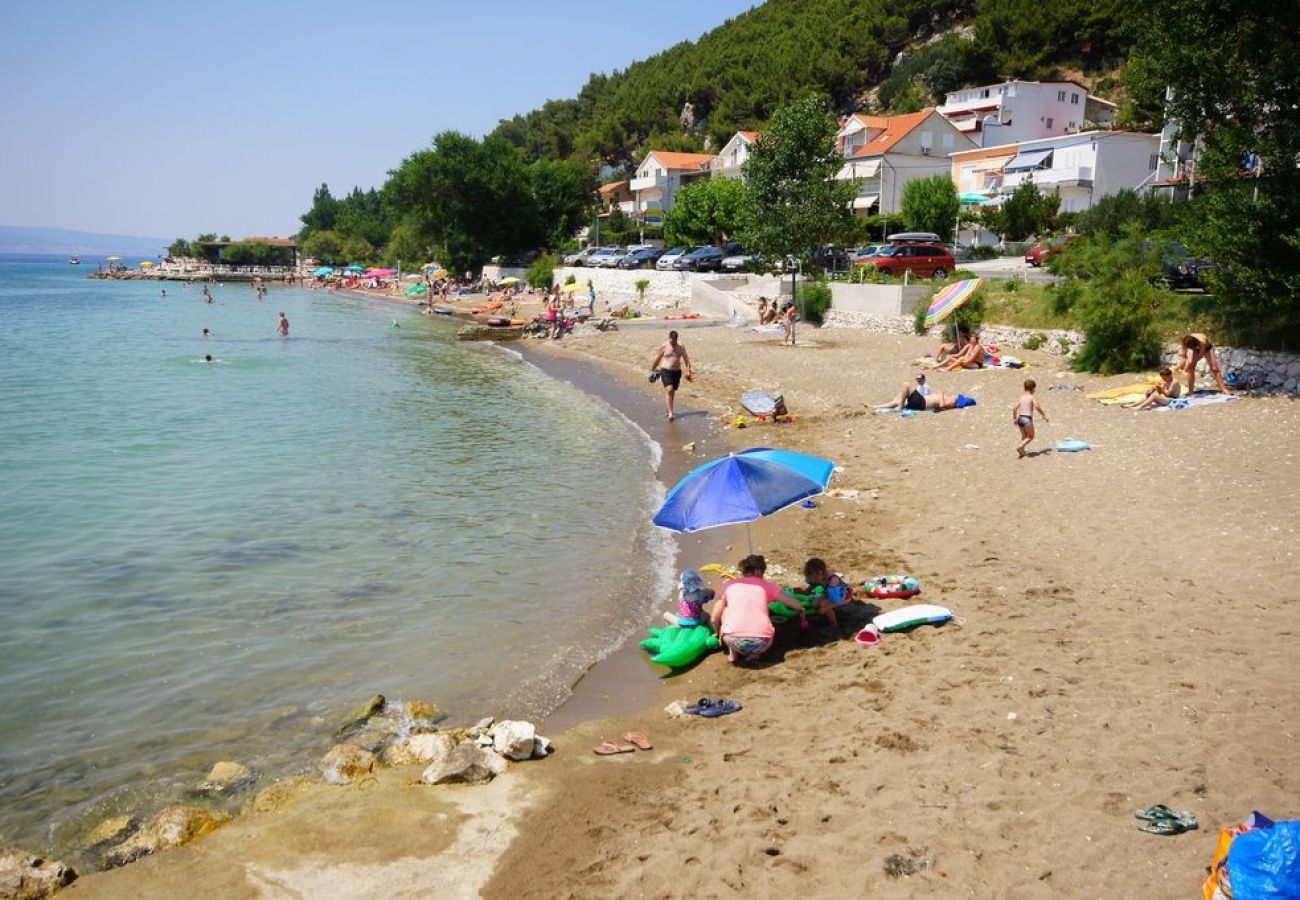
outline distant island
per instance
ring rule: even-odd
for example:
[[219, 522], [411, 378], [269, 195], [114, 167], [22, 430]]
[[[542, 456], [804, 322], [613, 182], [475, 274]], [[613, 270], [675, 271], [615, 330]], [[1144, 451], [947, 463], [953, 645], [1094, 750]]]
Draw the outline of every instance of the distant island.
[[0, 253], [39, 254], [65, 254], [138, 256], [152, 258], [166, 251], [169, 240], [153, 237], [120, 235], [82, 231], [64, 228], [0, 225]]

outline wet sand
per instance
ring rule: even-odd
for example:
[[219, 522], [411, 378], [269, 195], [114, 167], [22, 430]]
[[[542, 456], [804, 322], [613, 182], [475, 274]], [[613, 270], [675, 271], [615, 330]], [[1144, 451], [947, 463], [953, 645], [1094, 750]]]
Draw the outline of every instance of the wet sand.
[[[75, 883], [68, 896], [161, 896], [181, 881], [216, 896], [723, 897], [732, 895], [1002, 897], [1195, 896], [1219, 829], [1258, 809], [1281, 818], [1300, 814], [1299, 682], [1295, 671], [1300, 405], [1282, 398], [1254, 399], [1184, 412], [1136, 413], [1086, 400], [1085, 392], [1134, 380], [1058, 374], [1059, 360], [1022, 352], [1033, 368], [929, 376], [935, 388], [974, 396], [977, 407], [905, 419], [868, 412], [912, 378], [912, 359], [931, 347], [917, 338], [803, 328], [798, 347], [732, 328], [704, 328], [683, 333], [698, 373], [681, 400], [720, 417], [751, 386], [783, 390], [796, 423], [707, 432], [694, 461], [740, 446], [780, 446], [828, 455], [844, 467], [832, 485], [857, 495], [821, 498], [816, 510], [790, 509], [755, 526], [754, 543], [793, 585], [806, 556], [820, 555], [852, 581], [906, 571], [923, 579], [923, 601], [950, 606], [961, 622], [887, 637], [875, 648], [858, 647], [850, 635], [872, 610], [860, 605], [842, 617], [841, 629], [785, 633], [768, 664], [735, 669], [716, 654], [661, 689], [640, 711], [587, 721], [556, 737], [559, 753], [481, 789], [411, 786], [419, 771], [392, 770], [356, 787], [311, 789], [281, 812], [248, 817], [187, 848]], [[653, 404], [661, 395], [644, 377], [665, 326], [534, 346], [631, 386]], [[1093, 451], [1016, 459], [1010, 409], [1026, 376], [1036, 378], [1051, 425], [1040, 425], [1036, 452], [1070, 436], [1095, 443]], [[1137, 832], [1133, 810], [1157, 803], [1197, 812], [1201, 830], [1174, 838]], [[662, 705], [707, 694], [739, 698], [745, 710], [723, 719], [667, 718]], [[638, 677], [627, 652], [584, 680], [591, 706]], [[592, 744], [631, 728], [649, 733], [656, 749], [608, 758], [591, 755]], [[743, 553], [743, 529], [723, 529], [710, 552], [731, 563]], [[653, 435], [667, 448], [686, 444], [701, 419], [688, 418]], [[892, 853], [929, 862], [911, 877], [889, 878], [883, 864]]]

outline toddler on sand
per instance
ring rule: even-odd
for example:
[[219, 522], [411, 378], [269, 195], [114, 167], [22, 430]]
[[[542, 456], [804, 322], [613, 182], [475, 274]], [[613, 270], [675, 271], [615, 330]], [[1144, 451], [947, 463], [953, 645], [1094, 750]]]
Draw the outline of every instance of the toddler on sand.
[[1022, 439], [1017, 448], [1019, 458], [1024, 458], [1026, 454], [1026, 447], [1035, 438], [1035, 433], [1033, 417], [1036, 411], [1045, 421], [1051, 423], [1035, 397], [1036, 383], [1033, 379], [1026, 379], [1023, 384], [1025, 392], [1013, 407], [1013, 421], [1020, 431]]
[[823, 588], [823, 594], [816, 599], [817, 612], [825, 617], [833, 628], [838, 627], [835, 609], [847, 603], [852, 597], [851, 588], [839, 575], [831, 571], [825, 561], [819, 558], [810, 558], [804, 566], [804, 576], [810, 590], [819, 586]]
[[714, 596], [714, 592], [710, 589], [705, 588], [702, 577], [693, 570], [683, 570], [679, 577], [678, 590], [678, 609], [676, 613], [664, 612], [664, 619], [671, 625], [676, 625], [684, 628], [709, 624], [703, 608]]

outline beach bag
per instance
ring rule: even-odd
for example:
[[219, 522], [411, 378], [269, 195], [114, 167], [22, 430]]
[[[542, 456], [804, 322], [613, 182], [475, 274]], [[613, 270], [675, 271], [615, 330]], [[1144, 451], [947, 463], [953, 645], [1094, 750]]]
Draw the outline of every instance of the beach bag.
[[1300, 821], [1283, 821], [1266, 828], [1259, 828], [1238, 836], [1232, 841], [1227, 854], [1228, 881], [1234, 900], [1300, 900]]

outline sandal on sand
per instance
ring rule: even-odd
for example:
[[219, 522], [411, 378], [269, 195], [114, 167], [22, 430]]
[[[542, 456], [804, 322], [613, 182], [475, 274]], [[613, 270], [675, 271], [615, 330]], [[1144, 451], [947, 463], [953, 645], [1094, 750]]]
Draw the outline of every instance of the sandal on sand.
[[685, 708], [685, 712], [704, 717], [718, 717], [736, 712], [743, 708], [739, 702], [725, 699], [701, 698], [697, 703]]
[[1198, 829], [1198, 820], [1192, 811], [1186, 810], [1176, 813], [1166, 806], [1158, 805], [1135, 813], [1135, 817], [1144, 820], [1145, 824], [1139, 826], [1139, 830], [1149, 833], [1161, 835], [1175, 835]]
[[598, 755], [614, 755], [631, 752], [634, 752], [636, 748], [631, 745], [621, 745], [609, 741], [605, 741], [593, 748], [593, 752]]
[[623, 734], [623, 740], [633, 745], [640, 750], [646, 751], [654, 749], [648, 738], [644, 733], [634, 731], [630, 731]]

